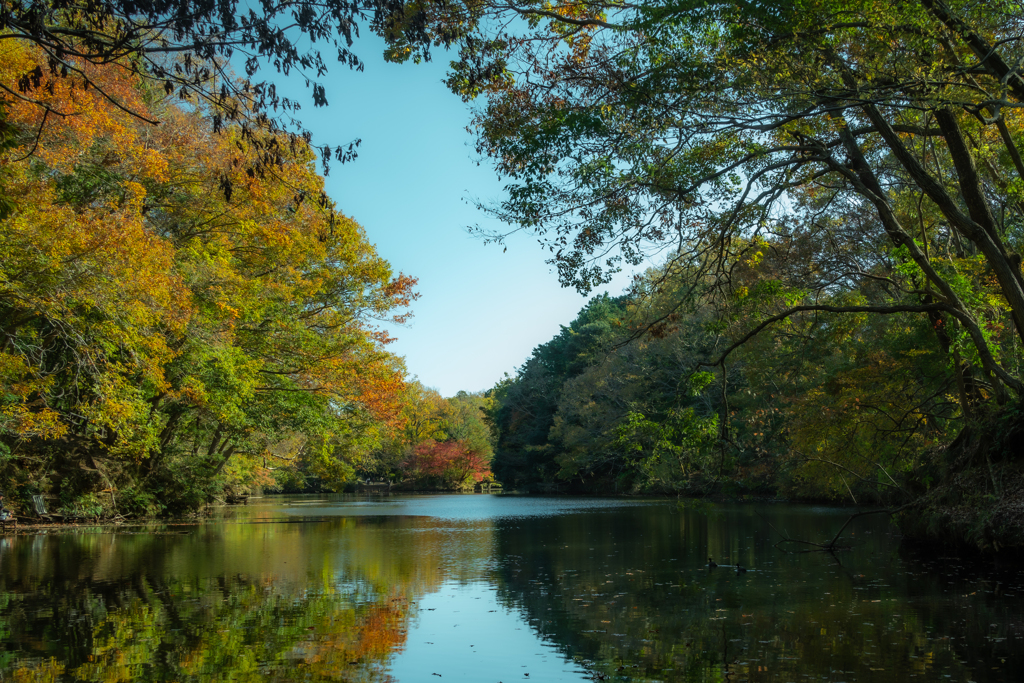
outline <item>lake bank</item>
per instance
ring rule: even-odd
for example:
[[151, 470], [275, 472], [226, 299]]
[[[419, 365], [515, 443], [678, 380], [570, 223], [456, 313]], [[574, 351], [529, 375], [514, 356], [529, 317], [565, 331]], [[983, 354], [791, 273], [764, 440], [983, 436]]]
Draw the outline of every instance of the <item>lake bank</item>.
[[[935, 495], [931, 506], [912, 507], [907, 514], [895, 511], [892, 517], [903, 536], [901, 542], [925, 552], [945, 554], [953, 553], [964, 558], [1011, 558], [1024, 556], [1024, 487], [1015, 487], [1013, 495], [997, 503], [987, 500], [985, 506], [943, 505], [941, 496]], [[0, 534], [74, 532], [78, 530], [103, 530], [122, 533], [129, 528], [150, 529], [193, 525], [207, 520], [219, 518], [232, 509], [244, 507], [246, 503], [228, 505], [220, 503], [187, 516], [165, 517], [110, 518], [89, 520], [48, 521], [18, 515], [16, 526], [9, 524], [0, 529]], [[745, 496], [739, 499], [722, 496], [675, 498], [680, 507], [702, 513], [716, 505], [748, 504], [773, 506], [784, 505], [826, 506], [854, 515], [866, 509], [882, 510], [882, 508], [862, 508], [852, 505], [840, 505], [828, 500], [792, 500], [762, 496]], [[492, 492], [412, 491], [395, 489], [389, 492], [370, 489], [369, 499], [390, 497], [454, 495], [467, 496], [496, 494]], [[270, 493], [246, 498], [254, 505], [268, 504], [296, 495], [342, 497], [354, 495], [325, 493], [309, 494]], [[623, 500], [660, 500], [666, 497], [652, 494], [617, 495]], [[497, 491], [502, 495], [512, 497], [559, 497], [557, 493], [540, 495], [510, 491]], [[568, 498], [587, 499], [587, 495], [577, 494]], [[368, 495], [362, 489], [358, 495]]]

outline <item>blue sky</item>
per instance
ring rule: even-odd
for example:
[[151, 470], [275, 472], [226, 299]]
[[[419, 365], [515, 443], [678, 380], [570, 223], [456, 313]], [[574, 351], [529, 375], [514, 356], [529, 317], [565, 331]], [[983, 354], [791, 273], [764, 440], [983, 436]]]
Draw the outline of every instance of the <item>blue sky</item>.
[[[492, 166], [474, 152], [472, 136], [467, 132], [471, 109], [442, 84], [448, 59], [439, 51], [431, 63], [395, 65], [383, 61], [381, 41], [365, 37], [358, 40], [354, 49], [366, 65], [361, 74], [338, 64], [324, 80], [329, 102], [328, 108], [304, 107], [299, 116], [320, 144], [341, 144], [360, 137], [359, 159], [349, 165], [332, 164], [326, 188], [341, 210], [364, 226], [371, 241], [395, 269], [419, 278], [419, 298], [410, 326], [391, 330], [398, 339], [389, 349], [405, 358], [409, 372], [447, 397], [461, 390], [485, 390], [525, 361], [535, 346], [548, 340], [572, 320], [589, 298], [561, 287], [536, 239], [519, 234], [502, 246], [486, 244], [466, 233], [466, 226], [502, 227], [474, 205], [476, 200], [495, 204], [503, 192]], [[630, 277], [623, 273], [607, 290], [619, 294]]]

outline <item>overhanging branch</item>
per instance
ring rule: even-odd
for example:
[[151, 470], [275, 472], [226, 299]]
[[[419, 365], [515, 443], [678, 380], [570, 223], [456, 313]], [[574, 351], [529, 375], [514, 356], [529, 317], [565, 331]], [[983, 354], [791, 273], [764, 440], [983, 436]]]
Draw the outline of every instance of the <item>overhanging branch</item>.
[[1019, 394], [1024, 393], [1024, 384], [1004, 370], [991, 355], [980, 329], [970, 316], [954, 307], [944, 303], [930, 303], [932, 304], [855, 306], [807, 305], [792, 307], [763, 321], [753, 329], [729, 347], [714, 361], [699, 361], [695, 368], [721, 366], [730, 354], [768, 327], [801, 312], [866, 313], [883, 314], [945, 312], [956, 318], [969, 333], [985, 366], [998, 376], [1004, 383]]

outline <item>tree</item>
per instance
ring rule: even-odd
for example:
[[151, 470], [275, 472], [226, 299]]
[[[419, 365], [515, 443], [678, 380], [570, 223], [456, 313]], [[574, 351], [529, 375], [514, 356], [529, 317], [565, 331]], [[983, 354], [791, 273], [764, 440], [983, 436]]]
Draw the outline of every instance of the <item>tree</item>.
[[[0, 85], [0, 106], [14, 102], [31, 103], [45, 113], [39, 126], [78, 115], [72, 106], [45, 98], [46, 81], [56, 78], [72, 78], [83, 87], [95, 89], [112, 106], [154, 125], [161, 119], [137, 103], [125, 102], [96, 75], [96, 68], [121, 70], [128, 79], [141, 78], [152, 82], [156, 89], [211, 110], [215, 132], [226, 122], [238, 123], [242, 137], [257, 145], [262, 139], [258, 131], [277, 133], [285, 130], [308, 143], [311, 137], [295, 117], [299, 103], [279, 95], [274, 82], [256, 79], [267, 66], [286, 76], [296, 72], [311, 91], [315, 107], [328, 105], [327, 91], [321, 80], [329, 68], [318, 44], [326, 43], [342, 64], [361, 71], [362, 63], [351, 49], [361, 21], [377, 32], [404, 42], [406, 58], [429, 59], [430, 43], [447, 44], [454, 36], [455, 27], [428, 36], [424, 29], [432, 4], [382, 0], [359, 4], [345, 0], [272, 2], [265, 0], [255, 7], [233, 0], [189, 2], [182, 0], [109, 0], [82, 5], [68, 0], [17, 0], [5, 4], [0, 14], [0, 29], [7, 40], [36, 47], [37, 60], [24, 64], [14, 80]], [[332, 157], [340, 161], [350, 160], [358, 142], [321, 149], [325, 166]], [[256, 169], [275, 162], [273, 147], [252, 160]], [[230, 65], [244, 67], [245, 78], [239, 81], [234, 76]]]
[[[1024, 81], [1014, 66], [1024, 57], [1021, 15], [1016, 3], [919, 0], [908, 2], [696, 2], [670, 0], [637, 4], [556, 2], [480, 5], [448, 84], [466, 99], [480, 98], [477, 144], [508, 180], [507, 197], [491, 210], [513, 228], [534, 234], [550, 252], [564, 284], [586, 291], [604, 282], [624, 263], [636, 265], [655, 252], [669, 255], [664, 280], [644, 283], [634, 294], [652, 299], [671, 286], [676, 301], [651, 306], [635, 336], [662, 330], [697, 305], [707, 310], [707, 331], [720, 336], [717, 348], [686, 371], [715, 370], [721, 390], [719, 432], [723, 463], [766, 449], [786, 451], [798, 488], [857, 493], [892, 486], [893, 499], [918, 503], [930, 485], [930, 500], [982, 510], [981, 490], [1012, 507], [1004, 480], [1016, 480], [1024, 334], [1024, 277], [1021, 272], [1023, 164], [1021, 150]], [[732, 398], [729, 387], [738, 366], [747, 381], [772, 379], [777, 391], [751, 382], [759, 401]], [[830, 418], [813, 419], [814, 411], [828, 407]], [[760, 371], [748, 363], [762, 350]], [[780, 354], [794, 361], [775, 367]]]
[[481, 453], [468, 443], [463, 441], [438, 442], [431, 439], [418, 444], [413, 450], [407, 466], [417, 479], [444, 489], [457, 489], [472, 481], [478, 482], [491, 476], [487, 464]]
[[[416, 280], [393, 272], [367, 241], [362, 228], [327, 201], [310, 146], [282, 134], [266, 133], [258, 146], [236, 125], [217, 127], [207, 111], [181, 105], [127, 70], [86, 64], [83, 75], [42, 76], [37, 102], [17, 101], [8, 106], [8, 124], [39, 132], [27, 158], [22, 149], [9, 149], [2, 163], [12, 210], [0, 223], [0, 379], [3, 383], [0, 439], [14, 455], [2, 465], [8, 482], [58, 496], [69, 511], [93, 507], [98, 491], [120, 512], [196, 507], [229, 487], [265, 484], [276, 446], [287, 439], [302, 444], [311, 471], [336, 486], [353, 473], [351, 462], [401, 423], [396, 398], [405, 389], [402, 361], [385, 350], [390, 338], [377, 323], [404, 320]], [[39, 62], [38, 49], [14, 42], [0, 57], [0, 82], [12, 87], [26, 65]], [[122, 102], [163, 120], [156, 129], [108, 101], [113, 92]], [[55, 108], [74, 106], [76, 115], [41, 126], [47, 115], [40, 103]], [[257, 174], [250, 163], [269, 149], [277, 150], [274, 165]]]
[[[599, 349], [572, 372], [544, 373], [535, 360], [561, 341], [561, 335], [538, 349], [516, 378], [508, 378], [493, 389], [499, 433], [495, 471], [507, 485], [521, 487], [570, 487], [591, 492], [654, 491], [704, 495], [715, 492], [779, 494], [792, 498], [839, 499], [856, 502], [900, 502], [925, 491], [943, 468], [939, 447], [952, 441], [963, 421], [950, 394], [955, 385], [927, 319], [909, 314], [846, 316], [838, 320], [819, 316], [795, 316], [779, 324], [774, 335], [757, 335], [731, 353], [726, 373], [693, 372], [758, 323], [763, 304], [785, 293], [760, 279], [787, 264], [769, 250], [755, 263], [736, 268], [737, 295], [717, 302], [712, 289], [682, 308], [679, 294], [693, 289], [692, 274], [673, 263], [648, 271], [620, 301], [618, 316]], [[838, 284], [823, 303], [842, 303], [864, 295], [874, 284], [868, 279], [857, 290]], [[523, 447], [525, 436], [535, 440]]]
[[493, 466], [496, 477], [509, 486], [544, 489], [556, 485], [559, 467], [555, 459], [557, 450], [550, 442], [549, 438], [565, 383], [583, 372], [607, 351], [608, 344], [614, 340], [623, 301], [605, 295], [592, 298], [569, 326], [563, 326], [555, 338], [537, 347], [514, 377], [500, 383], [489, 393], [495, 404], [493, 421], [498, 435]]
[[[711, 277], [723, 297], [737, 290], [734, 271], [760, 249], [818, 243], [816, 271], [785, 273], [784, 284], [803, 294], [775, 302], [752, 333], [798, 314], [914, 313], [928, 317], [962, 377], [961, 403], [969, 413], [970, 387], [983, 383], [990, 398], [1001, 403], [1024, 388], [1013, 352], [1024, 338], [1024, 280], [1020, 274], [1018, 189], [1024, 172], [1018, 145], [1024, 82], [1012, 68], [1020, 49], [1020, 17], [1015, 4], [922, 1], [895, 5], [875, 2], [773, 3], [697, 2], [516, 4], [488, 9], [528, 18], [492, 35], [481, 21], [449, 83], [467, 98], [482, 94], [487, 100], [476, 122], [481, 147], [512, 182], [497, 215], [548, 245], [564, 282], [585, 290], [605, 280], [621, 261], [638, 264], [648, 249], [671, 246], [696, 277]], [[837, 305], [819, 302], [837, 282], [891, 277], [899, 269], [900, 287], [879, 289], [873, 299]], [[884, 245], [890, 263], [877, 270], [851, 256], [858, 238]]]
[[414, 380], [406, 383], [404, 389], [398, 396], [400, 428], [389, 431], [377, 446], [357, 461], [357, 471], [360, 476], [371, 479], [387, 481], [391, 484], [403, 482], [408, 476], [407, 465], [413, 446], [428, 440], [447, 438], [441, 425], [447, 402], [435, 389], [429, 388]]
[[493, 455], [493, 435], [487, 416], [493, 402], [482, 392], [474, 393], [459, 391], [455, 396], [446, 400], [441, 419], [440, 426], [447, 439], [466, 443], [471, 449], [480, 454], [485, 461], [489, 463]]
[[[453, 470], [447, 475], [441, 476], [450, 466], [451, 459], [471, 452], [477, 461], [470, 467], [471, 471], [479, 473], [486, 471], [493, 456], [493, 437], [487, 416], [492, 400], [479, 393], [458, 392], [456, 396], [445, 399], [435, 390], [414, 381], [408, 383], [401, 399], [401, 428], [393, 431], [378, 447], [358, 462], [358, 471], [363, 476], [383, 479], [404, 485], [423, 483], [451, 488], [460, 486], [469, 474]], [[435, 464], [422, 468], [424, 456], [435, 451]], [[437, 465], [441, 461], [449, 464]]]

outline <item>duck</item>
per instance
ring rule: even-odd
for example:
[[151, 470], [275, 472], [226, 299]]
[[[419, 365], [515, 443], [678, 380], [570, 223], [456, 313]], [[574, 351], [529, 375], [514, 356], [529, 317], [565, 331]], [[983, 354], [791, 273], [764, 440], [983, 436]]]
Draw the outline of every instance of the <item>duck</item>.
[[715, 568], [719, 566], [717, 563], [716, 564], [710, 556], [708, 559], [708, 564], [709, 568]]
[[738, 574], [747, 572], [746, 568], [742, 566], [737, 564], [736, 567], [736, 573]]

